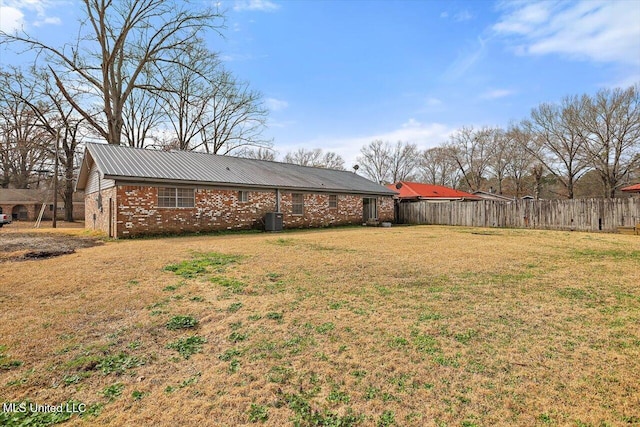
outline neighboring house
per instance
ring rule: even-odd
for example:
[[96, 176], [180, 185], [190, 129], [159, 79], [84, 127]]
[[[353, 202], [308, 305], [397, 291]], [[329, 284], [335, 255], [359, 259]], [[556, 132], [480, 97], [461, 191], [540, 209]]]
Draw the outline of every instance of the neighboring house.
[[514, 198], [498, 194], [499, 193], [492, 192], [488, 192], [477, 190], [479, 191], [474, 191], [473, 194], [483, 200], [490, 200], [508, 202], [513, 202]]
[[0, 189], [0, 212], [11, 216], [13, 221], [33, 221], [37, 216], [42, 205], [42, 196], [40, 192], [36, 190], [24, 189]]
[[477, 201], [481, 198], [468, 193], [443, 186], [403, 181], [393, 184], [389, 184], [385, 186], [391, 190], [395, 190], [400, 193], [396, 195], [396, 199], [402, 202], [424, 201], [437, 202], [464, 201]]
[[[40, 213], [44, 204], [43, 219], [47, 220], [52, 219], [53, 205], [52, 191], [31, 189], [0, 189], [0, 212], [11, 216], [14, 221], [35, 221]], [[74, 199], [74, 219], [84, 219], [84, 206], [82, 194], [78, 194]], [[58, 198], [58, 218], [64, 218], [64, 204], [61, 198]]]
[[214, 155], [200, 152], [147, 150], [107, 144], [87, 144], [76, 188], [85, 191], [85, 227], [104, 231], [111, 237], [128, 237], [141, 235], [238, 229], [263, 228], [267, 217], [268, 229], [278, 229], [278, 217], [284, 228], [320, 227], [335, 225], [394, 220], [393, 197], [395, 192], [351, 172], [301, 166], [276, 162]]
[[637, 196], [640, 196], [640, 183], [638, 184], [632, 185], [627, 187], [621, 188], [621, 191], [631, 193], [636, 193]]

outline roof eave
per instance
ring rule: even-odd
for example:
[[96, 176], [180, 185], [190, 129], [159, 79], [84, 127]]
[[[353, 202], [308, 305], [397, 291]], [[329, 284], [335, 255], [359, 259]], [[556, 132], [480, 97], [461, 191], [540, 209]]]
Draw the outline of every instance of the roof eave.
[[465, 199], [462, 197], [451, 197], [447, 196], [441, 197], [435, 197], [423, 196], [418, 199], [423, 200], [427, 200], [446, 201], [457, 201]]
[[624, 192], [628, 192], [631, 193], [636, 192], [640, 192], [640, 184], [636, 184], [638, 185], [634, 185], [627, 187], [619, 189]]
[[298, 192], [317, 192], [328, 193], [351, 194], [392, 197], [396, 194], [393, 192], [382, 192], [342, 189], [318, 187], [296, 187], [239, 183], [227, 182], [219, 182], [173, 179], [163, 179], [144, 177], [136, 177], [104, 174], [104, 178], [113, 180], [122, 183], [140, 183], [161, 184], [215, 187], [226, 187], [244, 189], [253, 188], [263, 190], [276, 190]]
[[87, 147], [84, 154], [80, 170], [78, 174], [78, 178], [77, 178], [74, 191], [82, 191], [86, 189], [86, 184], [88, 180], [88, 177], [91, 166], [90, 162], [93, 162], [93, 159], [89, 151], [88, 147]]

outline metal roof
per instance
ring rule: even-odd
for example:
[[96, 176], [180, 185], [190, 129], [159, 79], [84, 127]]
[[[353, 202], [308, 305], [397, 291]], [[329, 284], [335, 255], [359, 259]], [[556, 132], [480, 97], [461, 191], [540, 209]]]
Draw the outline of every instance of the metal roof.
[[621, 187], [621, 191], [630, 192], [640, 192], [640, 184], [637, 184], [622, 188]]
[[398, 198], [403, 199], [429, 199], [452, 200], [466, 199], [471, 200], [480, 200], [480, 197], [474, 195], [466, 192], [443, 186], [403, 181], [387, 185], [387, 188], [391, 189], [395, 188], [399, 190]]
[[87, 144], [76, 188], [83, 191], [87, 182], [89, 170], [94, 162], [104, 178], [119, 181], [170, 183], [180, 183], [196, 185], [217, 185], [237, 187], [329, 192], [377, 195], [394, 195], [395, 192], [352, 172], [330, 169], [302, 166], [277, 162], [216, 155], [201, 152], [183, 151], [164, 151], [134, 148], [110, 144], [92, 144]]

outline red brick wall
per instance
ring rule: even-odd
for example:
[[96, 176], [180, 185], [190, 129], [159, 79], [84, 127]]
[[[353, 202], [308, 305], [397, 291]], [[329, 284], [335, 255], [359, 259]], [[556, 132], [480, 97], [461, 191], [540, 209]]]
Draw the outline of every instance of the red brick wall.
[[395, 208], [394, 201], [392, 197], [378, 197], [378, 216], [380, 221], [389, 222], [395, 222]]
[[7, 215], [11, 218], [13, 218], [13, 214], [18, 212], [14, 212], [14, 208], [18, 206], [23, 206], [26, 208], [27, 216], [26, 218], [13, 219], [13, 221], [19, 220], [34, 221], [36, 220], [38, 215], [41, 204], [36, 204], [32, 202], [28, 202], [26, 203], [2, 204], [1, 203], [2, 213]]
[[[85, 222], [85, 228], [102, 231], [109, 235], [109, 227], [110, 219], [109, 215], [110, 209], [109, 210], [110, 199], [113, 204], [111, 223], [113, 227], [111, 237], [116, 237], [116, 232], [115, 228], [116, 224], [115, 217], [116, 195], [116, 188], [110, 188], [101, 191], [100, 193], [97, 192], [89, 194], [85, 194], [84, 200], [85, 200], [84, 212]], [[97, 200], [99, 193], [102, 198], [102, 209], [98, 204]]]
[[[363, 223], [363, 195], [337, 195], [337, 208], [329, 208], [329, 194], [309, 193], [303, 193], [304, 201], [303, 215], [292, 215], [292, 200], [291, 193], [283, 193], [281, 197], [281, 210], [284, 214], [283, 220], [285, 228], [325, 227], [335, 225], [358, 224]], [[394, 203], [392, 197], [378, 197], [378, 216], [380, 221], [394, 221]]]
[[[275, 191], [249, 191], [249, 201], [240, 203], [237, 190], [207, 189], [195, 189], [195, 206], [191, 208], [162, 208], [157, 206], [157, 187], [137, 186], [118, 186], [103, 191], [103, 212], [97, 210], [96, 193], [85, 198], [86, 226], [108, 232], [108, 197], [114, 198], [117, 211], [115, 222], [118, 237], [131, 237], [141, 235], [240, 229], [262, 228], [265, 214], [275, 210], [276, 199]], [[329, 194], [304, 193], [304, 215], [292, 215], [292, 198], [290, 192], [281, 192], [281, 209], [285, 228], [321, 227], [346, 224], [362, 224], [362, 196], [350, 195], [338, 195], [337, 208], [329, 208]], [[392, 221], [394, 213], [392, 197], [378, 199], [380, 220]], [[95, 224], [92, 218], [96, 215]]]

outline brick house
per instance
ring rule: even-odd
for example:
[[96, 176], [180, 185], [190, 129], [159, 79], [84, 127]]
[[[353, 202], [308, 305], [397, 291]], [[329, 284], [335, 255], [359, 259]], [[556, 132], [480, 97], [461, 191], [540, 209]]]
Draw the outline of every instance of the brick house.
[[[38, 217], [44, 204], [42, 219], [49, 220], [53, 218], [53, 194], [51, 190], [26, 189], [6, 189], [0, 188], [0, 213], [4, 213], [11, 216], [14, 221], [35, 221]], [[73, 203], [73, 216], [75, 220], [84, 219], [84, 208], [83, 195], [80, 193], [75, 193]], [[61, 219], [64, 218], [64, 202], [60, 196], [57, 206], [58, 210], [57, 218]]]
[[107, 144], [87, 144], [76, 187], [85, 192], [85, 227], [103, 231], [113, 238], [131, 237], [142, 235], [241, 229], [264, 228], [266, 218], [280, 217], [284, 228], [320, 227], [394, 220], [393, 191], [351, 172], [301, 166], [276, 162], [214, 155], [199, 152], [147, 150]]

